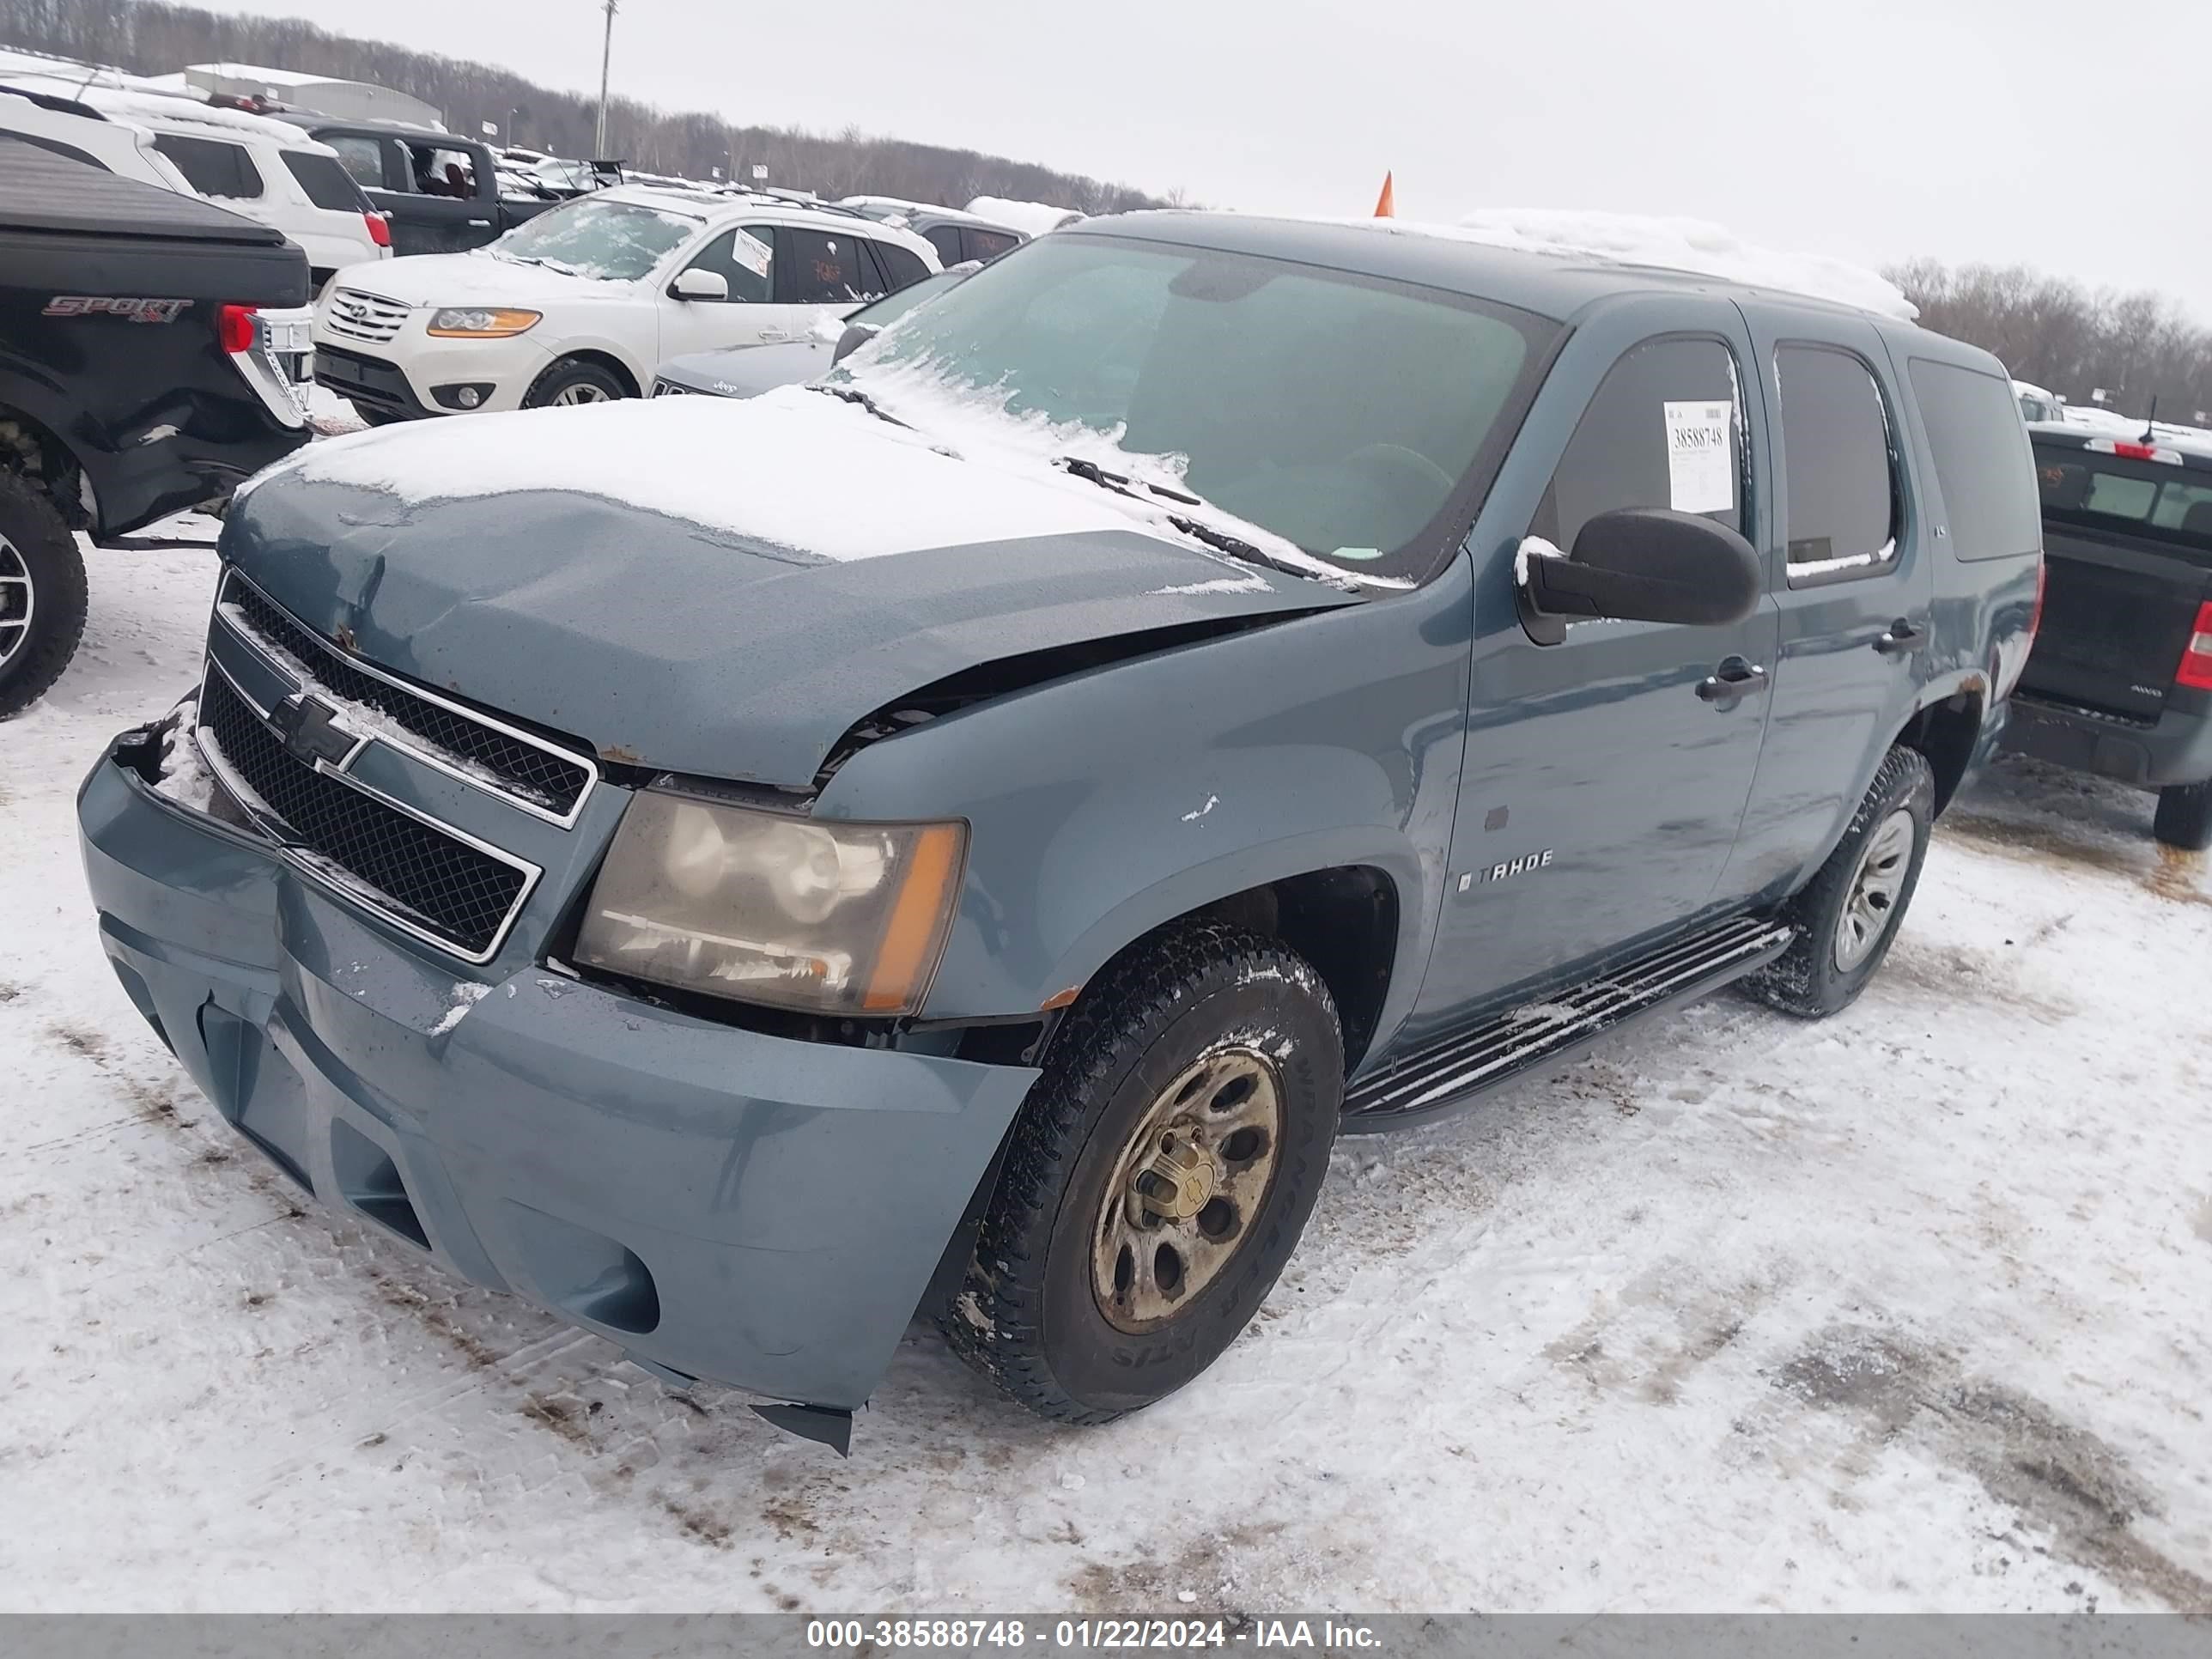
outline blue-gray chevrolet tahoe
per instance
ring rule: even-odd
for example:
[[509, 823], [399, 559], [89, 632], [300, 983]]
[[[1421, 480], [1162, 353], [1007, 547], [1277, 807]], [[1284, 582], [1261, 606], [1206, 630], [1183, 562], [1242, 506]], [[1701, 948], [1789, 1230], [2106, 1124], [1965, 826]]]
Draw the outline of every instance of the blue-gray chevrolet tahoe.
[[[836, 1443], [921, 1314], [1009, 1395], [1054, 1419], [1097, 1423], [1155, 1401], [1206, 1369], [1255, 1314], [1310, 1215], [1336, 1134], [1427, 1122], [1636, 1018], [1732, 981], [1801, 1017], [1844, 1008], [1881, 964], [1918, 878], [1932, 821], [1996, 742], [2038, 620], [2041, 539], [2028, 441], [2002, 367], [1984, 352], [1863, 311], [1713, 280], [1371, 228], [1164, 212], [1087, 222], [1006, 255], [803, 389], [531, 414], [316, 446], [263, 477], [231, 515], [198, 699], [114, 742], [82, 790], [82, 842], [103, 944], [128, 994], [224, 1116], [299, 1185], [481, 1285], [510, 1290], [610, 1340], [663, 1381], [738, 1385], [782, 1425]], [[167, 769], [191, 735], [216, 781], [197, 799]]]

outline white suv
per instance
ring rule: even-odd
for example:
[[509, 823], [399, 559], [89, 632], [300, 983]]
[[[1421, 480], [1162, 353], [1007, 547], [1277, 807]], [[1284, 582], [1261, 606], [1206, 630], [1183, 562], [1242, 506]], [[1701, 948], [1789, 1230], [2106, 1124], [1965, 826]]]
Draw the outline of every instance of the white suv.
[[205, 103], [186, 95], [148, 88], [115, 70], [23, 66], [25, 60], [10, 55], [0, 66], [0, 128], [118, 173], [209, 199], [276, 230], [305, 252], [317, 288], [337, 268], [389, 256], [390, 228], [344, 169], [335, 151], [287, 123]]
[[314, 337], [317, 379], [375, 423], [407, 417], [599, 401], [641, 394], [664, 359], [719, 347], [805, 339], [816, 324], [939, 270], [937, 254], [921, 237], [836, 209], [708, 191], [624, 185], [547, 210], [485, 247], [460, 254], [417, 256], [339, 272], [318, 306]]

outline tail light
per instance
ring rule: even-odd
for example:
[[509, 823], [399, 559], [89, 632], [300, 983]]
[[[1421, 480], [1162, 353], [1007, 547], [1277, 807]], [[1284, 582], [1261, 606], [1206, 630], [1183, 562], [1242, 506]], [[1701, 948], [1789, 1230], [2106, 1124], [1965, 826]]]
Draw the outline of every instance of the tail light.
[[2174, 678], [2177, 685], [2212, 691], [2212, 601], [2201, 604]]
[[225, 303], [218, 311], [218, 339], [222, 351], [234, 356], [251, 350], [254, 343], [258, 314], [254, 307]]
[[392, 235], [388, 222], [383, 214], [374, 211], [365, 211], [362, 216], [372, 242], [378, 247], [387, 249], [392, 246]]

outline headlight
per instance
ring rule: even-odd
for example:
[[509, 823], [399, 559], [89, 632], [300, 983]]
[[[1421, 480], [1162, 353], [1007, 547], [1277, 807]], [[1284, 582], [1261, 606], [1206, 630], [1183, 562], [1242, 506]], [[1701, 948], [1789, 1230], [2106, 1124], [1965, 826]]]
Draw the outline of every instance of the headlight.
[[541, 313], [532, 310], [487, 307], [453, 307], [436, 310], [427, 331], [434, 337], [509, 337], [525, 332], [541, 319]]
[[595, 885], [575, 952], [582, 963], [631, 976], [720, 996], [824, 1013], [892, 1017], [918, 1011], [942, 952], [957, 894], [967, 828], [963, 823], [866, 823], [805, 818], [648, 789], [632, 799]]

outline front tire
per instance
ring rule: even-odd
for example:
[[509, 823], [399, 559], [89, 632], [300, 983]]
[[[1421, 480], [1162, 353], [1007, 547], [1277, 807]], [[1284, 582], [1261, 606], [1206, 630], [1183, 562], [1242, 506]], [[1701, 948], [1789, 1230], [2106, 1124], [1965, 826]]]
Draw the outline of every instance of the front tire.
[[1017, 1123], [964, 1284], [938, 1317], [951, 1346], [1013, 1399], [1048, 1419], [1099, 1424], [1152, 1404], [1191, 1381], [1223, 1353], [1252, 1318], [1291, 1255], [1318, 1196], [1343, 1103], [1343, 1041], [1332, 998], [1313, 967], [1282, 945], [1215, 920], [1183, 924], [1109, 963], [1070, 1015]]
[[401, 413], [357, 401], [351, 401], [351, 406], [356, 413], [368, 428], [378, 428], [401, 423], [410, 418]]
[[66, 669], [82, 636], [88, 603], [86, 572], [76, 541], [49, 497], [29, 479], [0, 471], [0, 720], [21, 712], [46, 692]]
[[2212, 780], [2191, 785], [2166, 787], [2160, 790], [2153, 830], [2155, 840], [2166, 845], [2188, 851], [2202, 851], [2212, 847]]
[[521, 401], [525, 408], [578, 405], [619, 400], [632, 395], [628, 386], [611, 371], [598, 364], [574, 359], [562, 359], [548, 367], [532, 386]]
[[1810, 882], [1785, 905], [1781, 918], [1796, 928], [1796, 938], [1781, 958], [1742, 981], [1747, 993], [1774, 1007], [1800, 1018], [1826, 1018], [1854, 1002], [1885, 959], [1917, 885], [1931, 830], [1934, 800], [1933, 775], [1924, 757], [1916, 750], [1895, 745], [1890, 749], [1843, 839]]

